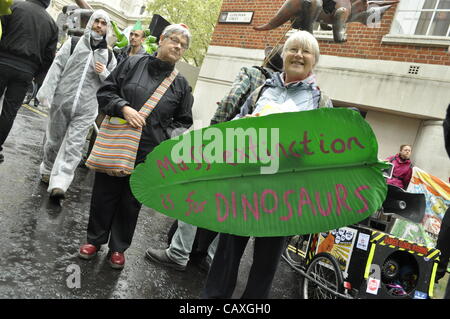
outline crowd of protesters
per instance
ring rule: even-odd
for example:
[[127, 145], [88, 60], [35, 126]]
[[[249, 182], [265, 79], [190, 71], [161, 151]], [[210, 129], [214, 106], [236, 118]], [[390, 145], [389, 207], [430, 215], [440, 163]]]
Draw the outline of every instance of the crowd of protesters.
[[[58, 27], [45, 10], [50, 1], [40, 0], [14, 1], [11, 15], [1, 17], [3, 36], [0, 42], [0, 95], [4, 95], [3, 108], [0, 117], [0, 163], [5, 160], [1, 151], [32, 78], [47, 74], [36, 98], [49, 108], [49, 118], [46, 130], [43, 157], [40, 166], [41, 181], [48, 185], [49, 196], [56, 201], [64, 198], [81, 158], [86, 137], [99, 112], [111, 118], [119, 118], [132, 127], [142, 131], [134, 165], [144, 162], [145, 158], [159, 144], [172, 136], [175, 129], [181, 132], [190, 128], [193, 122], [192, 115], [193, 96], [191, 87], [183, 76], [175, 71], [175, 65], [182, 57], [191, 44], [192, 36], [187, 25], [176, 24], [166, 27], [160, 37], [158, 51], [152, 55], [147, 54], [142, 46], [146, 34], [138, 24], [130, 34], [130, 45], [113, 53], [107, 41], [111, 31], [111, 19], [104, 10], [94, 10], [82, 37], [68, 39], [56, 53]], [[250, 116], [258, 116], [268, 104], [282, 106], [280, 112], [295, 112], [332, 107], [331, 99], [319, 89], [313, 70], [320, 58], [319, 44], [311, 34], [305, 31], [291, 33], [284, 45], [267, 48], [263, 66], [242, 67], [230, 90], [218, 104], [217, 110], [211, 121], [211, 125]], [[207, 298], [231, 298], [236, 284], [241, 259], [249, 238], [227, 234], [219, 234], [178, 221], [174, 225], [169, 247], [163, 251], [149, 247], [145, 254], [149, 260], [183, 272], [190, 259], [194, 259], [209, 272], [201, 297]], [[96, 171], [93, 188], [85, 243], [79, 248], [79, 258], [94, 259], [102, 245], [108, 244], [110, 266], [120, 270], [126, 265], [125, 252], [131, 245], [141, 205], [132, 194], [129, 181], [130, 177]], [[243, 298], [267, 298], [285, 243], [285, 237], [256, 237], [253, 261]], [[411, 178], [411, 145], [401, 145], [399, 153], [387, 159], [395, 167], [388, 183], [406, 189]], [[172, 75], [170, 86], [149, 115], [139, 111], [165, 79]]]

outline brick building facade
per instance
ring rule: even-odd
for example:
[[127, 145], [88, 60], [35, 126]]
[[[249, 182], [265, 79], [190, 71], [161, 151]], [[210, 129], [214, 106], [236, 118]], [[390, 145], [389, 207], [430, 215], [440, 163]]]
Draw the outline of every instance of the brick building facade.
[[[389, 33], [395, 14], [395, 7], [388, 10], [384, 15], [379, 27], [370, 28], [364, 25], [357, 23], [348, 24], [347, 33], [347, 42], [341, 44], [331, 42], [332, 37], [318, 33], [321, 54], [366, 59], [377, 59], [416, 63], [450, 65], [450, 55], [448, 51], [448, 46], [434, 47], [426, 47], [413, 44], [397, 44], [393, 43], [387, 44], [382, 42], [383, 37]], [[289, 22], [277, 29], [265, 32], [256, 31], [251, 27], [266, 23], [282, 5], [284, 0], [269, 1], [265, 0], [224, 0], [221, 11], [254, 11], [254, 17], [251, 25], [242, 25], [218, 24], [215, 29], [212, 40], [211, 45], [261, 49], [282, 39], [289, 27]]]
[[[315, 70], [320, 87], [332, 98], [337, 107], [355, 106], [366, 112], [366, 118], [377, 136], [379, 147], [379, 158], [384, 158], [397, 152], [400, 144], [413, 144], [412, 159], [416, 166], [447, 181], [450, 176], [450, 163], [443, 147], [442, 122], [446, 109], [450, 102], [450, 27], [450, 0], [401, 0], [400, 4], [395, 5], [386, 12], [378, 25], [371, 28], [358, 23], [352, 23], [347, 25], [347, 43], [333, 43], [331, 31], [318, 31], [314, 34], [319, 41], [321, 52], [320, 60]], [[263, 50], [266, 46], [284, 42], [290, 31], [289, 23], [270, 31], [255, 31], [253, 27], [267, 22], [283, 4], [285, 0], [223, 0], [221, 12], [254, 11], [253, 18], [250, 24], [239, 24], [217, 23], [208, 52], [202, 67], [195, 91], [194, 115], [198, 126], [207, 126], [216, 108], [216, 104], [227, 92], [241, 66], [260, 65], [264, 56]]]

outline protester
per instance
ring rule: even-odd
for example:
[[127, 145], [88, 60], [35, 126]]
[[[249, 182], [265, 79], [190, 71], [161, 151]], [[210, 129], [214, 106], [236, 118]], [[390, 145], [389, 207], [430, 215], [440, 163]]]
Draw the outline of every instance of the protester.
[[[136, 165], [143, 162], [146, 156], [161, 142], [171, 137], [174, 130], [187, 129], [192, 125], [192, 110], [193, 98], [190, 87], [187, 81], [182, 75], [178, 74], [149, 117], [144, 119], [138, 111], [166, 77], [170, 76], [176, 64], [188, 48], [191, 40], [191, 34], [185, 25], [175, 24], [167, 27], [163, 30], [156, 55], [131, 56], [118, 66], [112, 73], [97, 95], [101, 111], [108, 115], [126, 119], [130, 125], [136, 128], [142, 127], [142, 134], [136, 158]], [[89, 221], [87, 232], [87, 243], [80, 248], [79, 254], [80, 258], [89, 259], [95, 256], [101, 245], [107, 243], [109, 237], [109, 247], [111, 254], [110, 263], [113, 268], [122, 269], [125, 263], [124, 252], [131, 244], [141, 205], [132, 194], [129, 183], [129, 177], [118, 177], [96, 172], [92, 196]]]
[[0, 97], [4, 95], [3, 105], [0, 117], [0, 163], [4, 161], [3, 145], [12, 127], [18, 111], [21, 106], [27, 91], [34, 77], [40, 77], [47, 72], [54, 58], [58, 39], [58, 28], [52, 17], [44, 10], [50, 5], [50, 0], [29, 0], [25, 1], [15, 1], [11, 6], [12, 15], [0, 16], [3, 32], [0, 42]]
[[[177, 221], [178, 225], [167, 249], [159, 249], [149, 248], [146, 252], [146, 257], [150, 260], [166, 266], [183, 272], [190, 260], [199, 266], [203, 270], [207, 271], [215, 252], [217, 240], [213, 241], [217, 237], [217, 233], [188, 224], [182, 221]], [[275, 48], [271, 47], [266, 48], [265, 53], [266, 59], [262, 66], [242, 67], [229, 92], [218, 104], [216, 112], [211, 121], [211, 125], [214, 124], [231, 120], [235, 115], [239, 113], [240, 108], [254, 89], [263, 84], [266, 80], [271, 78], [271, 73], [282, 70], [281, 46]]]
[[[274, 73], [273, 77], [265, 83], [263, 87], [254, 91], [241, 109], [238, 119], [247, 115], [249, 109], [254, 110], [251, 116], [259, 115], [267, 105], [278, 105], [286, 112], [302, 111], [316, 109], [322, 107], [332, 107], [330, 99], [323, 94], [318, 87], [312, 70], [318, 61], [320, 55], [318, 42], [308, 31], [299, 31], [292, 34], [287, 40], [283, 48], [283, 73]], [[231, 298], [237, 281], [239, 266], [243, 253], [250, 237], [245, 237], [227, 234], [220, 234], [218, 246], [208, 276], [205, 288], [202, 294], [203, 298]], [[255, 237], [253, 260], [247, 284], [242, 298], [251, 298], [256, 299], [268, 297], [272, 283], [285, 243], [285, 237]], [[256, 100], [254, 96], [260, 96]]]
[[[446, 211], [442, 220], [437, 242], [436, 247], [438, 249], [442, 252], [441, 253], [436, 274], [436, 282], [440, 280], [443, 276], [444, 277], [447, 270], [450, 258], [450, 207], [448, 207]], [[449, 288], [448, 286], [445, 300], [446, 299], [450, 299], [450, 284], [448, 284]]]
[[444, 138], [445, 148], [449, 157], [450, 157], [450, 103], [447, 109], [446, 116], [443, 123]]
[[108, 51], [106, 38], [110, 32], [110, 17], [104, 10], [98, 10], [93, 13], [88, 22], [84, 34], [78, 41], [72, 53], [73, 39], [66, 41], [61, 48], [46, 77], [43, 84], [36, 96], [43, 105], [51, 105], [49, 115], [43, 159], [40, 168], [42, 182], [49, 184], [48, 189], [51, 198], [56, 199], [63, 198], [73, 179], [75, 170], [81, 159], [83, 148], [89, 129], [93, 124], [98, 113], [98, 105], [95, 96], [98, 89], [116, 65], [116, 61], [112, 54]]
[[[448, 207], [446, 211], [442, 220], [441, 226], [436, 246], [441, 252], [440, 260], [438, 266], [436, 276], [436, 281], [438, 281], [444, 276], [447, 271], [449, 261], [450, 257], [450, 207]], [[450, 158], [450, 104], [447, 109], [446, 117], [443, 124], [444, 138], [445, 147], [448, 155]], [[450, 279], [447, 284], [446, 291], [443, 299], [450, 299]]]
[[400, 146], [400, 152], [397, 154], [387, 158], [386, 161], [392, 163], [394, 167], [393, 166], [392, 178], [388, 179], [387, 182], [388, 184], [393, 185], [406, 190], [408, 186], [412, 176], [412, 164], [410, 160], [411, 153], [412, 149], [411, 150], [411, 145], [406, 144]]
[[123, 48], [118, 49], [114, 51], [115, 55], [116, 53], [117, 63], [121, 62], [129, 56], [138, 54], [142, 55], [143, 54], [147, 54], [146, 50], [144, 49], [143, 44], [146, 38], [144, 28], [143, 30], [141, 21], [137, 21], [130, 33], [129, 38], [129, 45]]

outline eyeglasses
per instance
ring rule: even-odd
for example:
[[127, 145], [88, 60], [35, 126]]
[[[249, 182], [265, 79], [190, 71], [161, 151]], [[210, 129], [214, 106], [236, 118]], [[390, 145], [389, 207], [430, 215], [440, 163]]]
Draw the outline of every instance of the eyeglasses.
[[188, 48], [188, 44], [186, 42], [182, 42], [179, 38], [175, 37], [168, 37], [168, 38], [172, 43], [176, 45], [180, 45], [183, 50], [187, 50]]

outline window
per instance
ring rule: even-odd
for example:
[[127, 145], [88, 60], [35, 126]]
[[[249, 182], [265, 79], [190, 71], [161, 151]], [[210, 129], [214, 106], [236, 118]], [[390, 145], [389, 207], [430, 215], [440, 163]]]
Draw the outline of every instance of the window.
[[391, 34], [396, 35], [431, 36], [446, 37], [450, 37], [450, 0], [401, 0], [398, 6], [395, 19], [392, 25]]
[[121, 0], [120, 6], [123, 11], [124, 12], [128, 14], [130, 14], [130, 12], [132, 9], [132, 5], [131, 1], [123, 0], [122, 2]]
[[324, 23], [323, 27], [319, 22], [315, 22], [313, 26], [313, 31], [314, 37], [318, 40], [333, 41], [332, 25], [326, 25]]
[[141, 15], [145, 14], [146, 9], [146, 5], [144, 4], [143, 4], [140, 9], [140, 11], [139, 15]]

